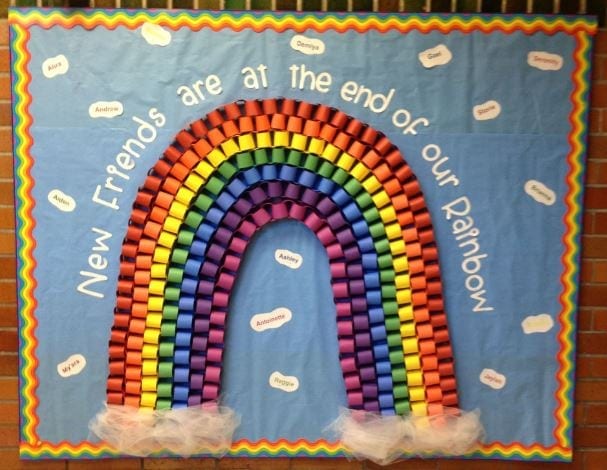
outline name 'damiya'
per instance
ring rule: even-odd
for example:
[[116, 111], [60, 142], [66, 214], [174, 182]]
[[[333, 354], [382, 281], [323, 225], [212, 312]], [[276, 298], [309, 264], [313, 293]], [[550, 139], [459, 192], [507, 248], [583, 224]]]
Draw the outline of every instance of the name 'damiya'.
[[303, 48], [308, 48], [312, 50], [318, 50], [321, 48], [318, 46], [310, 43], [306, 43], [301, 41], [297, 41], [297, 46]]

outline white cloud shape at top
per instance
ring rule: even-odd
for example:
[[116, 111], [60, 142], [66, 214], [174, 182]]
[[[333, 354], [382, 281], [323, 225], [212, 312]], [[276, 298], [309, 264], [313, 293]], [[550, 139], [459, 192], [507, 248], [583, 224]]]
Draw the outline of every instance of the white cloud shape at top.
[[150, 45], [159, 46], [163, 47], [169, 45], [172, 39], [171, 33], [159, 25], [152, 23], [144, 23], [141, 29], [141, 33], [143, 37]]

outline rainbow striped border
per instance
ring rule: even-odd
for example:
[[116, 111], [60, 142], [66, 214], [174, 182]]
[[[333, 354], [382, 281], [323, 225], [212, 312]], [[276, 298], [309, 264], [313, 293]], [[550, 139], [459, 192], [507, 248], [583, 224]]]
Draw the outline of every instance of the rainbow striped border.
[[[341, 32], [352, 30], [359, 32], [374, 31], [423, 32], [438, 31], [445, 34], [454, 31], [469, 33], [474, 31], [511, 33], [515, 32], [552, 34], [563, 33], [575, 36], [573, 91], [570, 97], [571, 104], [567, 184], [564, 242], [564, 251], [561, 257], [562, 266], [558, 340], [559, 344], [555, 417], [557, 423], [553, 432], [555, 444], [549, 447], [519, 443], [489, 443], [464, 458], [571, 461], [572, 455], [573, 397], [575, 363], [575, 318], [577, 305], [585, 150], [590, 68], [591, 36], [596, 33], [596, 21], [587, 17], [549, 17], [533, 15], [462, 15], [328, 14], [237, 12], [152, 11], [32, 9], [9, 9], [11, 41], [14, 144], [17, 228], [18, 288], [20, 337], [21, 458], [97, 458], [118, 456], [110, 447], [85, 441], [77, 444], [67, 442], [53, 443], [40, 441], [37, 432], [38, 423], [36, 390], [38, 383], [35, 373], [38, 363], [36, 355], [36, 289], [33, 228], [35, 223], [31, 213], [35, 204], [31, 191], [34, 183], [30, 173], [33, 162], [31, 151], [33, 141], [29, 131], [33, 122], [29, 109], [32, 99], [29, 93], [30, 76], [28, 66], [31, 57], [27, 47], [30, 36], [28, 28], [34, 26], [45, 28], [60, 26], [68, 29], [79, 26], [89, 29], [100, 27], [112, 29], [122, 26], [133, 29], [149, 21], [173, 29], [185, 27], [196, 31], [206, 27], [216, 31], [226, 28], [235, 31], [246, 29], [302, 32], [310, 29], [319, 32], [330, 30]], [[270, 442], [265, 440], [255, 442], [235, 441], [229, 456], [308, 456], [329, 457], [345, 455], [344, 450], [339, 444], [323, 441]]]

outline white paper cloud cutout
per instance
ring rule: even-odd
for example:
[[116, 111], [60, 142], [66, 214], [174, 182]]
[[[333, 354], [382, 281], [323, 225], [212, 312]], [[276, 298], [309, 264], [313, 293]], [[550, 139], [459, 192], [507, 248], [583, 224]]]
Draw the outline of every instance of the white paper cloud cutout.
[[278, 328], [288, 322], [292, 319], [292, 312], [287, 308], [283, 307], [279, 307], [267, 313], [260, 313], [253, 316], [250, 321], [250, 325], [253, 330], [260, 332], [270, 329]]
[[122, 103], [118, 101], [98, 101], [91, 104], [88, 111], [91, 118], [106, 118], [110, 119], [118, 116], [123, 114], [124, 110]]
[[163, 47], [169, 45], [172, 39], [171, 33], [163, 28], [159, 25], [152, 23], [144, 23], [141, 29], [141, 33], [143, 37], [150, 45], [159, 46]]
[[563, 65], [563, 57], [557, 54], [554, 54], [543, 51], [530, 51], [528, 54], [527, 61], [528, 65], [539, 69], [545, 71], [556, 71], [561, 69]]
[[303, 264], [303, 259], [301, 255], [292, 251], [284, 249], [276, 249], [275, 252], [275, 261], [282, 265], [286, 266], [292, 269], [298, 269]]
[[299, 381], [297, 377], [293, 376], [288, 376], [284, 375], [277, 371], [275, 371], [270, 375], [269, 379], [269, 383], [271, 387], [276, 388], [282, 390], [286, 392], [292, 392], [296, 391], [299, 387]]
[[84, 356], [80, 354], [75, 354], [70, 356], [64, 361], [57, 365], [57, 371], [60, 376], [64, 378], [67, 378], [71, 376], [77, 375], [83, 371], [86, 365], [86, 360]]
[[494, 389], [498, 390], [503, 388], [506, 384], [506, 377], [503, 375], [492, 369], [487, 368], [482, 370], [479, 378], [482, 383]]
[[452, 58], [452, 54], [445, 44], [440, 44], [434, 47], [423, 51], [418, 54], [418, 57], [420, 61], [425, 68], [432, 68], [437, 66], [444, 65], [450, 62]]
[[473, 107], [473, 114], [475, 119], [481, 121], [495, 119], [501, 112], [501, 106], [496, 100], [490, 100], [486, 102]]
[[555, 192], [542, 183], [536, 180], [529, 180], [525, 183], [524, 188], [525, 192], [536, 201], [547, 206], [552, 206], [556, 201], [556, 196]]
[[295, 50], [307, 55], [319, 55], [325, 53], [325, 45], [323, 41], [319, 39], [315, 38], [309, 38], [305, 36], [301, 35], [296, 35], [292, 37], [290, 42], [290, 46]]
[[49, 192], [47, 197], [49, 202], [58, 209], [64, 212], [72, 212], [76, 207], [76, 201], [70, 196], [58, 189], [54, 189]]
[[554, 322], [551, 316], [547, 314], [540, 314], [536, 315], [532, 315], [525, 318], [521, 323], [524, 334], [543, 333], [547, 332], [553, 328]]
[[61, 54], [54, 57], [49, 58], [44, 61], [42, 65], [42, 71], [44, 76], [48, 78], [52, 78], [56, 76], [66, 74], [69, 69], [69, 62], [65, 55]]

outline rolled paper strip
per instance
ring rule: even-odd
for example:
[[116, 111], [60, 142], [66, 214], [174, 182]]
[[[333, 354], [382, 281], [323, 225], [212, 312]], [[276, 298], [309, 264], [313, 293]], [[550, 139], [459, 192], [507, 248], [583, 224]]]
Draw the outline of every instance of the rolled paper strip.
[[208, 342], [207, 338], [203, 336], [196, 336], [192, 339], [192, 343], [191, 348], [194, 351], [206, 351]]
[[394, 302], [384, 302], [384, 309], [386, 313], [385, 323], [385, 327], [387, 331], [392, 332], [398, 332], [400, 328], [400, 319], [396, 316], [398, 305]]
[[444, 406], [456, 406], [456, 405], [458, 401], [457, 393], [453, 391], [449, 391], [451, 392], [444, 393], [443, 396], [443, 402]]
[[407, 376], [407, 382], [409, 386], [420, 386], [424, 385], [425, 380], [426, 376], [421, 370], [410, 370], [412, 371], [407, 371], [406, 378]]
[[220, 382], [221, 370], [219, 367], [213, 366], [208, 366], [206, 369], [206, 380], [214, 383], [219, 384]]
[[378, 358], [378, 356], [374, 349], [373, 353], [371, 350], [361, 350], [357, 352], [356, 356], [359, 364], [363, 365], [372, 364], [374, 361], [374, 354], [373, 354], [375, 351], [375, 358]]
[[424, 369], [424, 371], [435, 370], [438, 368], [438, 359], [436, 356], [430, 355], [426, 355], [421, 358], [422, 369]]
[[372, 346], [371, 345], [371, 337], [369, 333], [367, 332], [363, 332], [365, 333], [357, 333], [355, 336], [356, 344], [363, 348]]
[[392, 367], [389, 361], [383, 360], [377, 360], [375, 364], [376, 371], [378, 375], [383, 375], [390, 374], [392, 370]]
[[127, 351], [126, 356], [126, 364], [140, 366], [142, 362], [141, 352], [139, 351]]
[[189, 390], [188, 400], [188, 404], [189, 406], [191, 395], [192, 397], [192, 390], [202, 390], [204, 381], [203, 378], [203, 374], [199, 373], [192, 373], [190, 376], [189, 384], [190, 392]]
[[124, 398], [124, 404], [128, 407], [135, 408], [139, 408], [140, 404], [140, 396], [125, 395]]
[[386, 339], [386, 331], [385, 326], [382, 325], [378, 326], [373, 326], [371, 329], [371, 335], [373, 339], [374, 342], [381, 341]]
[[234, 238], [233, 238], [231, 243], [229, 247], [230, 250], [238, 254], [243, 254], [247, 245], [245, 240], [236, 237]]
[[157, 345], [149, 344], [144, 344], [142, 348], [142, 356], [143, 358], [152, 359], [156, 358], [158, 353], [158, 347]]
[[433, 336], [433, 332], [432, 325], [428, 323], [421, 323], [423, 324], [418, 324], [416, 325], [416, 329], [417, 337], [421, 339], [430, 338], [434, 337]]
[[141, 383], [141, 390], [145, 392], [147, 392], [156, 391], [157, 385], [158, 380], [156, 376], [144, 376]]
[[364, 408], [365, 410], [371, 412], [378, 413], [380, 412], [380, 408], [379, 401], [377, 400], [371, 400], [364, 403]]
[[197, 355], [192, 355], [190, 359], [190, 366], [192, 370], [204, 370], [206, 366], [206, 358], [205, 356]]
[[348, 302], [339, 302], [337, 303], [336, 304], [336, 311], [337, 317], [341, 318], [342, 317], [349, 317], [352, 315], [352, 311], [351, 304]]
[[208, 349], [207, 353], [207, 357], [208, 361], [220, 363], [221, 362], [223, 353], [223, 349], [215, 347], [213, 347]]
[[[189, 329], [192, 322], [193, 315], [190, 313], [181, 313], [183, 314], [177, 316], [176, 323], [176, 327], [179, 329]], [[181, 308], [182, 304], [181, 300], [179, 305]], [[194, 303], [193, 301], [192, 304]]]
[[158, 377], [161, 379], [170, 379], [174, 378], [174, 370], [173, 363], [168, 362], [164, 362], [167, 360], [165, 359], [160, 359], [160, 362], [158, 364]]
[[441, 377], [452, 376], [454, 373], [453, 363], [451, 362], [441, 362], [440, 364], [439, 362], [438, 370]]
[[122, 393], [123, 392], [116, 392], [108, 391], [106, 399], [108, 405], [122, 405], [124, 401], [124, 397]]
[[448, 344], [442, 344], [438, 346], [437, 345], [436, 351], [437, 357], [440, 359], [449, 359], [452, 357], [452, 353], [451, 348]]
[[152, 408], [155, 406], [156, 402], [156, 394], [151, 392], [144, 392], [141, 394], [140, 403], [141, 407]]
[[191, 333], [188, 331], [179, 331], [176, 333], [175, 340], [175, 344], [177, 347], [181, 347], [186, 348], [190, 346], [191, 340]]
[[451, 378], [440, 379], [440, 388], [445, 391], [449, 391], [457, 389], [456, 388], [456, 386], [455, 379]]
[[343, 338], [338, 341], [340, 355], [341, 354], [353, 354], [355, 351], [355, 343], [354, 339], [350, 338]]
[[382, 410], [382, 411], [388, 409], [393, 408], [394, 404], [394, 399], [392, 394], [390, 393], [380, 393], [379, 396], [378, 401], [379, 399], [379, 405]]
[[430, 340], [420, 340], [418, 343], [420, 351], [422, 355], [435, 354], [436, 352], [436, 345], [434, 341]]
[[345, 376], [344, 377], [345, 385], [347, 390], [359, 390], [361, 387], [360, 377], [356, 374], [349, 374]]
[[411, 406], [409, 401], [404, 399], [399, 399], [395, 400], [395, 409], [397, 414], [402, 415], [406, 415], [408, 414], [410, 410], [410, 406]]
[[[353, 316], [353, 322], [355, 330], [360, 331], [367, 331], [369, 328], [369, 322], [368, 317], [364, 316], [366, 315], [357, 314]], [[355, 304], [353, 300], [353, 302], [353, 307]]]
[[175, 364], [189, 364], [190, 360], [190, 353], [189, 349], [175, 349], [174, 356], [174, 360]]
[[424, 372], [424, 383], [427, 385], [435, 385], [440, 383], [440, 374], [436, 371], [426, 371], [428, 372]]
[[126, 342], [127, 332], [124, 330], [115, 330], [111, 332], [110, 341], [113, 343], [122, 343]]
[[378, 386], [379, 390], [384, 392], [388, 391], [392, 391], [393, 387], [393, 384], [391, 375], [385, 375], [383, 376], [379, 376], [378, 379]]
[[224, 332], [223, 330], [215, 329], [211, 329], [209, 333], [209, 341], [210, 343], [219, 344], [223, 344], [224, 338]]
[[142, 365], [142, 375], [157, 375], [158, 369], [158, 362], [155, 358], [151, 360], [145, 360]]
[[213, 304], [216, 306], [221, 307], [225, 307], [227, 308], [229, 301], [229, 297], [227, 293], [225, 292], [221, 292], [215, 291], [213, 297]]
[[174, 368], [173, 375], [174, 382], [179, 383], [184, 383], [188, 382], [189, 378], [189, 372], [188, 368], [182, 365], [183, 366], [177, 366]]
[[437, 343], [448, 343], [449, 341], [449, 337], [448, 330], [445, 328], [439, 328], [434, 331], [434, 341]]
[[337, 326], [338, 334], [341, 336], [345, 336], [352, 335], [353, 331], [352, 322], [347, 320], [341, 320], [337, 322]]
[[110, 376], [120, 376], [124, 375], [125, 371], [125, 362], [121, 360], [115, 361], [117, 360], [112, 360], [109, 364], [109, 368]]
[[428, 402], [440, 402], [442, 399], [442, 392], [441, 387], [436, 386], [426, 387], [426, 397]]
[[348, 403], [351, 403], [353, 407], [354, 406], [358, 407], [362, 406], [364, 402], [364, 398], [362, 392], [358, 391], [348, 391], [347, 394], [348, 399]]
[[356, 365], [356, 360], [352, 357], [345, 357], [340, 360], [342, 371], [345, 373], [351, 373], [356, 371], [357, 370]]
[[414, 336], [416, 332], [414, 323], [410, 321], [406, 322], [401, 323], [400, 331], [401, 335], [403, 338], [412, 337]]
[[213, 311], [215, 312], [211, 312], [210, 319], [210, 324], [213, 325], [224, 327], [225, 326], [226, 318], [226, 314], [225, 312]]
[[162, 357], [169, 357], [173, 355], [174, 353], [174, 344], [172, 343], [161, 343], [159, 346], [159, 356]]
[[122, 390], [124, 381], [122, 377], [116, 378], [118, 377], [110, 377], [107, 382], [107, 390], [112, 391], [120, 391]]
[[372, 365], [368, 367], [361, 367], [360, 371], [361, 377], [363, 381], [368, 382], [375, 381], [376, 377], [376, 374], [375, 369]]
[[362, 390], [364, 398], [365, 397], [377, 397], [378, 393], [378, 387], [376, 384], [372, 383], [364, 383], [362, 386]]
[[380, 290], [367, 290], [366, 297], [367, 301], [369, 305], [381, 305], [382, 301], [382, 295]]
[[349, 294], [348, 283], [346, 282], [334, 282], [332, 286], [334, 298], [340, 298], [345, 299], [349, 298]]
[[395, 366], [398, 366], [403, 363], [403, 359], [404, 357], [402, 348], [394, 348], [393, 350], [389, 352], [388, 358], [390, 363]]
[[141, 367], [134, 365], [127, 365], [126, 368], [125, 375], [125, 379], [130, 380], [140, 380], [142, 376], [142, 371]]
[[202, 395], [203, 399], [210, 400], [214, 400], [218, 397], [219, 391], [219, 386], [211, 383], [206, 383], [203, 387], [203, 391]]
[[413, 402], [420, 401], [424, 401], [425, 397], [425, 391], [424, 387], [420, 386], [412, 386], [410, 387], [409, 388], [409, 392], [410, 400]]
[[414, 354], [406, 354], [404, 358], [405, 364], [405, 368], [408, 370], [415, 370], [420, 369], [421, 366], [419, 356], [418, 356]]
[[395, 366], [391, 371], [391, 372], [394, 382], [401, 383], [405, 383], [408, 379], [408, 373], [404, 367], [400, 366]]
[[363, 269], [361, 264], [354, 263], [350, 263], [347, 265], [347, 269], [348, 277], [352, 278], [356, 278], [363, 277], [364, 274]]

